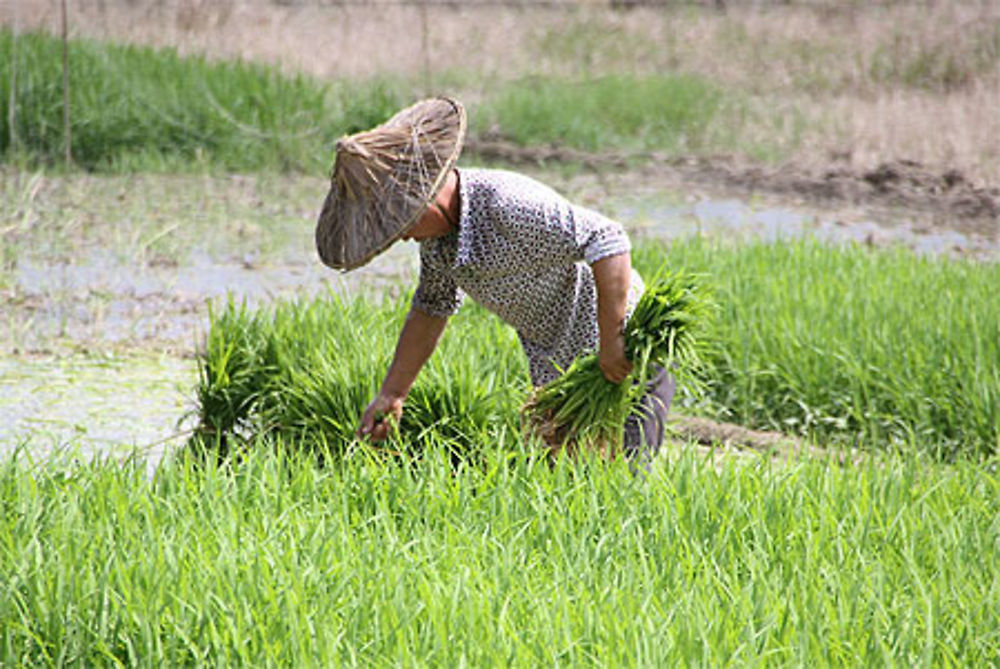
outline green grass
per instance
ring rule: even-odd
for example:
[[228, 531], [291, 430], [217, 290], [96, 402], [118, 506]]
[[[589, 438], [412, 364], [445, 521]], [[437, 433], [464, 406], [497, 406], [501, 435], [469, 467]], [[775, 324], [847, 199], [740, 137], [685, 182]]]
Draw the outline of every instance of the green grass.
[[721, 92], [704, 79], [691, 76], [669, 75], [631, 76], [615, 75], [581, 80], [533, 79], [506, 84], [482, 104], [474, 121], [474, 127], [483, 130], [488, 128], [521, 145], [554, 144], [586, 150], [650, 150], [694, 152], [703, 147], [710, 126], [722, 103]]
[[[124, 46], [85, 40], [69, 41], [72, 154], [76, 166], [98, 171], [191, 170], [253, 171], [272, 170], [323, 174], [329, 170], [334, 142], [339, 136], [375, 126], [418, 97], [419, 81], [380, 77], [364, 80], [323, 82], [304, 76], [287, 76], [270, 67], [240, 62], [211, 61], [200, 57], [181, 57], [173, 50]], [[585, 74], [573, 79], [550, 77], [507, 83], [475, 95], [483, 99], [470, 107], [472, 132], [493, 131], [518, 144], [559, 144], [592, 151], [697, 151], [706, 145], [710, 124], [723, 103], [720, 91], [702, 78], [669, 74], [593, 77]], [[9, 29], [0, 29], [0, 53], [10, 65], [0, 69], [0, 154], [6, 161], [46, 166], [62, 164], [64, 154], [62, 70], [62, 44], [58, 39], [38, 33], [14, 35]], [[443, 71], [442, 81], [459, 75]]]
[[[623, 465], [550, 466], [529, 457], [492, 454], [480, 467], [453, 467], [439, 446], [416, 464], [381, 464], [357, 451], [340, 465], [319, 468], [307, 458], [274, 454], [262, 444], [235, 469], [181, 459], [147, 480], [141, 469], [114, 462], [36, 465], [7, 459], [0, 467], [0, 663], [9, 666], [80, 664], [235, 665], [427, 664], [441, 666], [549, 665], [830, 664], [983, 665], [999, 660], [1000, 481], [994, 471], [967, 464], [946, 468], [892, 459], [850, 470], [811, 461], [772, 469], [765, 464], [711, 466], [689, 455], [635, 480]], [[496, 450], [518, 451], [500, 439]]]
[[[694, 240], [670, 246], [644, 245], [635, 251], [635, 264], [650, 277], [661, 264], [706, 276], [719, 307], [704, 370], [702, 395], [683, 386], [677, 405], [748, 425], [805, 435], [817, 441], [877, 450], [915, 448], [939, 458], [996, 454], [1000, 438], [1000, 302], [995, 297], [1000, 265], [915, 257], [911, 253], [809, 243], [729, 245]], [[406, 307], [406, 300], [390, 303], [329, 297], [301, 303], [279, 303], [255, 313], [234, 305], [215, 315], [202, 365], [199, 399], [202, 423], [216, 432], [249, 435], [272, 433], [307, 445], [317, 443], [339, 453], [350, 446], [359, 415], [385, 374]], [[514, 332], [480, 307], [470, 306], [452, 320], [441, 347], [417, 382], [404, 417], [401, 447], [418, 447], [428, 432], [443, 431], [457, 451], [480, 452], [498, 430], [517, 431], [518, 406], [527, 398], [528, 379]]]
[[[189, 169], [208, 166], [224, 170], [272, 169], [326, 172], [331, 161], [333, 143], [339, 135], [365, 128], [387, 117], [404, 99], [387, 79], [362, 83], [325, 85], [303, 76], [286, 76], [272, 68], [241, 62], [214, 62], [198, 57], [179, 57], [175, 50], [113, 45], [86, 40], [70, 40], [69, 57], [70, 104], [73, 160], [88, 170]], [[58, 164], [64, 155], [62, 68], [62, 46], [59, 40], [36, 32], [14, 36], [8, 28], [0, 30], [0, 51], [7, 63], [0, 74], [0, 154], [25, 157], [36, 164]], [[14, 106], [12, 126], [10, 107]]]

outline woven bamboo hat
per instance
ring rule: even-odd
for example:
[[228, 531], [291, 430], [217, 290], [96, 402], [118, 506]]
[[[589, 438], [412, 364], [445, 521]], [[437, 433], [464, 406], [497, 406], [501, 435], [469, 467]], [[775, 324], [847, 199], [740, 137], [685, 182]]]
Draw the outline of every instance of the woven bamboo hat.
[[346, 271], [362, 266], [386, 249], [418, 221], [436, 196], [459, 155], [466, 131], [466, 114], [463, 106], [456, 100], [440, 97], [421, 101], [401, 111], [374, 129], [341, 138], [337, 143], [330, 190], [325, 200], [316, 228], [316, 245], [321, 260], [330, 267]]

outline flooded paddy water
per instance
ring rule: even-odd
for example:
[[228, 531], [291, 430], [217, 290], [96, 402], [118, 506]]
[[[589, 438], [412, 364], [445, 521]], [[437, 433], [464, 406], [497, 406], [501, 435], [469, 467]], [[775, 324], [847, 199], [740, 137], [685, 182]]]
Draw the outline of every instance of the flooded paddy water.
[[[0, 382], [0, 455], [18, 450], [39, 457], [58, 449], [123, 458], [134, 452], [153, 466], [172, 448], [183, 442], [190, 427], [197, 373], [196, 354], [207, 325], [210, 305], [230, 298], [256, 306], [275, 299], [307, 297], [325, 290], [400, 290], [417, 276], [417, 245], [402, 242], [361, 270], [344, 275], [323, 268], [313, 250], [313, 222], [325, 182], [313, 179], [206, 177], [52, 177], [3, 174], [3, 265], [0, 271], [0, 300], [4, 311]], [[781, 240], [809, 236], [833, 243], [901, 245], [919, 254], [953, 254], [989, 261], [1000, 259], [998, 235], [928, 222], [902, 212], [875, 217], [864, 211], [820, 210], [793, 203], [665, 187], [649, 180], [603, 179], [591, 175], [540, 175], [568, 196], [623, 221], [634, 239], [675, 239], [695, 235], [741, 240]]]
[[662, 204], [626, 204], [618, 207], [616, 216], [623, 221], [633, 221], [630, 227], [633, 236], [661, 239], [675, 239], [691, 235], [719, 236], [744, 241], [757, 239], [773, 242], [809, 237], [832, 243], [854, 243], [875, 246], [901, 246], [921, 255], [947, 254], [986, 260], [996, 260], [1000, 255], [996, 239], [964, 233], [957, 230], [926, 227], [908, 220], [892, 223], [866, 218], [848, 221], [832, 215], [772, 204], [768, 205], [756, 204], [737, 199], [708, 199], [680, 205]]
[[0, 403], [0, 456], [19, 450], [24, 457], [41, 458], [59, 452], [83, 456], [94, 455], [122, 459], [135, 455], [142, 457], [151, 469], [168, 449], [181, 441], [189, 423], [190, 391], [197, 372], [194, 360], [168, 355], [132, 355], [6, 356], [0, 359], [0, 377], [4, 389]]

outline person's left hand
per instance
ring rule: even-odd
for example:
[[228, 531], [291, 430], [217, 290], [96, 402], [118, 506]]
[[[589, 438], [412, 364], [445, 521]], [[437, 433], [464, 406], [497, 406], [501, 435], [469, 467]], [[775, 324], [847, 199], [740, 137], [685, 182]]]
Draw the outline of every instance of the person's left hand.
[[602, 341], [598, 358], [599, 365], [606, 379], [613, 383], [619, 384], [624, 381], [632, 369], [633, 365], [626, 357], [624, 335], [618, 334], [609, 341]]

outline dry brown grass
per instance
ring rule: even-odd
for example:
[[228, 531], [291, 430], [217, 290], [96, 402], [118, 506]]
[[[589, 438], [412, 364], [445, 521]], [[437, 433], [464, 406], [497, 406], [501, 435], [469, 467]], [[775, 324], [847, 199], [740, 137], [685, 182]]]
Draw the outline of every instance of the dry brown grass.
[[[883, 6], [833, 0], [769, 8], [731, 6], [725, 13], [695, 5], [678, 8], [616, 11], [592, 1], [571, 9], [519, 9], [452, 5], [433, 7], [280, 5], [264, 0], [69, 0], [72, 30], [79, 35], [178, 48], [180, 52], [268, 62], [321, 77], [405, 76], [424, 82], [429, 92], [443, 86], [442, 73], [450, 73], [447, 87], [471, 102], [497, 81], [542, 74], [590, 75], [621, 71], [640, 74], [667, 70], [703, 74], [730, 90], [743, 107], [741, 121], [716, 129], [720, 135], [736, 136], [741, 147], [767, 147], [776, 155], [813, 166], [839, 160], [860, 169], [888, 160], [907, 159], [961, 170], [978, 182], [1000, 184], [1000, 3], [990, 0], [944, 1]], [[0, 7], [0, 21], [26, 28], [57, 26], [57, 0], [16, 0]]]

